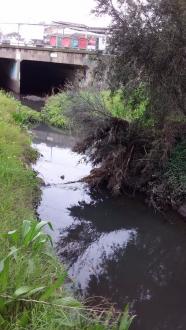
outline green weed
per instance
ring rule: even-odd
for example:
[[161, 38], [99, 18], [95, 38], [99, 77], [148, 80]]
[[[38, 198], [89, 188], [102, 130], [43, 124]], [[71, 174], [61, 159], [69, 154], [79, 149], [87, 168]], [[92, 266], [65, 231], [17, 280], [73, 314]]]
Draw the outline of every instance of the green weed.
[[67, 93], [63, 92], [52, 96], [48, 98], [44, 107], [42, 110], [41, 115], [43, 122], [55, 126], [59, 128], [63, 128], [68, 126], [68, 120], [64, 113], [70, 106], [71, 102], [69, 97]]
[[13, 112], [13, 117], [17, 123], [23, 126], [27, 126], [31, 124], [38, 124], [42, 122], [42, 120], [41, 113], [37, 111], [33, 110], [30, 109], [24, 106], [21, 106], [17, 108], [15, 112]]

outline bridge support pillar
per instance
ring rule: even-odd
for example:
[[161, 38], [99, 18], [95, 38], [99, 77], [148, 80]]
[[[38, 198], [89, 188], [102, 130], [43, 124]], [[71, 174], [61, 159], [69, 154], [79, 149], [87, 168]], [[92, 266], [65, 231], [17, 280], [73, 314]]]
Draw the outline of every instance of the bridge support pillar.
[[14, 92], [18, 94], [20, 93], [20, 62], [21, 61], [17, 60], [13, 62], [12, 62], [9, 69], [8, 76], [8, 84], [9, 84], [8, 88]]

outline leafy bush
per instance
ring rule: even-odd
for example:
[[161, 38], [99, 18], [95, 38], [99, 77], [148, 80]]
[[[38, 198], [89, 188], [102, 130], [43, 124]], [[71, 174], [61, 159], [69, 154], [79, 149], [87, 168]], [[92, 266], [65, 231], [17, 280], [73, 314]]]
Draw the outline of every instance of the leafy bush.
[[111, 91], [102, 91], [101, 93], [102, 98], [103, 96], [103, 101], [105, 105], [107, 110], [115, 117], [125, 119], [129, 121], [138, 120], [143, 118], [147, 108], [148, 104], [148, 99], [145, 95], [144, 90], [142, 87], [137, 89], [133, 92], [133, 94], [128, 97], [124, 91], [120, 90], [116, 91], [115, 93], [111, 93]]
[[45, 123], [61, 128], [67, 127], [68, 125], [68, 120], [64, 113], [70, 106], [71, 102], [69, 97], [67, 93], [63, 92], [49, 97], [41, 113], [42, 119]]
[[112, 94], [111, 91], [102, 91], [101, 94], [102, 98], [107, 110], [116, 117], [122, 118], [125, 116], [126, 116], [124, 105], [124, 99], [123, 94], [121, 90], [118, 90], [116, 93]]

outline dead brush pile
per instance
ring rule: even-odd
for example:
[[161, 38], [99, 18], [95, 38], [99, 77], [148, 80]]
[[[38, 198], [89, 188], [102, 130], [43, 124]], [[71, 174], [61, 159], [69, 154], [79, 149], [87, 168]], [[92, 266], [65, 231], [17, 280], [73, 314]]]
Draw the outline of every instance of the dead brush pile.
[[[89, 176], [85, 177], [84, 181], [88, 183], [92, 188], [100, 188], [105, 187], [116, 195], [121, 193], [129, 189], [134, 194], [137, 192], [143, 192], [147, 197], [148, 203], [158, 209], [165, 209], [168, 205], [177, 208], [186, 198], [186, 184], [182, 188], [181, 176], [179, 176], [177, 170], [170, 171], [171, 166], [171, 156], [177, 146], [183, 144], [183, 151], [186, 145], [186, 123], [172, 122], [166, 124], [163, 129], [144, 128], [137, 122], [130, 123], [125, 120], [113, 118], [106, 118], [104, 122], [80, 143], [76, 144], [75, 151], [86, 155], [91, 161], [94, 167]], [[184, 174], [186, 163], [186, 153], [180, 152], [180, 160], [182, 163], [182, 179], [186, 180]]]

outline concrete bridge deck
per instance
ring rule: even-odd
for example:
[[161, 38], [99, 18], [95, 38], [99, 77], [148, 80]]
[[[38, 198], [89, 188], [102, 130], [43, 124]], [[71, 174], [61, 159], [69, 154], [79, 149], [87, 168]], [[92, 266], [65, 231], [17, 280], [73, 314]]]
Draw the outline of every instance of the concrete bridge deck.
[[26, 60], [39, 61], [59, 63], [78, 65], [82, 65], [83, 66], [87, 65], [91, 58], [98, 54], [98, 52], [96, 52], [85, 50], [72, 49], [64, 48], [36, 47], [20, 46], [4, 45], [0, 44], [0, 58], [5, 58], [17, 60]]

